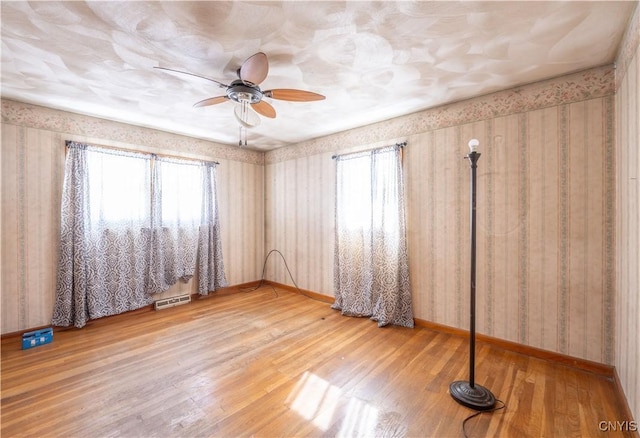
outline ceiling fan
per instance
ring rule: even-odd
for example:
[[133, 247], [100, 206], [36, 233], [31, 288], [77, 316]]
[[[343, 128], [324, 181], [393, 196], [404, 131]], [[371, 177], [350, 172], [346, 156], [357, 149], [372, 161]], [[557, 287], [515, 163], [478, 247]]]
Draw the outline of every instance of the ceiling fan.
[[[266, 79], [269, 69], [267, 55], [262, 52], [258, 52], [245, 60], [237, 71], [238, 78], [229, 84], [224, 83], [214, 79], [191, 73], [162, 67], [154, 67], [154, 68], [170, 72], [190, 75], [202, 78], [215, 83], [220, 87], [226, 89], [225, 95], [211, 97], [195, 103], [193, 107], [201, 107], [214, 105], [230, 101], [240, 103], [234, 110], [234, 114], [241, 127], [240, 135], [241, 135], [240, 143], [242, 146], [242, 128], [250, 128], [259, 125], [260, 119], [256, 113], [269, 118], [276, 118], [276, 112], [274, 107], [263, 99], [265, 97], [280, 100], [296, 102], [304, 102], [322, 100], [326, 97], [315, 92], [284, 88], [280, 89], [262, 90], [259, 85]], [[246, 146], [246, 132], [244, 142]]]

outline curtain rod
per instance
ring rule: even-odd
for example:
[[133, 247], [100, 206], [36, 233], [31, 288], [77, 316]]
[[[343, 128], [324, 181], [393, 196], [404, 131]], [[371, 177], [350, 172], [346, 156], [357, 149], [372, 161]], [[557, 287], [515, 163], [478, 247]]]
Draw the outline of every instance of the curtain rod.
[[104, 145], [92, 143], [90, 144], [78, 141], [70, 140], [66, 140], [64, 144], [68, 147], [70, 143], [75, 143], [84, 144], [96, 147], [113, 150], [125, 152], [141, 153], [146, 154], [154, 155], [160, 157], [171, 158], [185, 160], [189, 160], [202, 161], [209, 162], [214, 164], [219, 165], [220, 163], [216, 161], [206, 160], [194, 158], [190, 158], [182, 156], [167, 154], [159, 154], [150, 152], [124, 148]]
[[[396, 142], [394, 146], [401, 148], [405, 147], [407, 144], [406, 140], [405, 142], [397, 143]], [[383, 146], [380, 148], [374, 148], [369, 150], [372, 150], [384, 148], [389, 146]], [[338, 155], [334, 155], [330, 158], [335, 159], [339, 156]], [[357, 151], [353, 153], [365, 152], [368, 150], [364, 150], [362, 151]]]

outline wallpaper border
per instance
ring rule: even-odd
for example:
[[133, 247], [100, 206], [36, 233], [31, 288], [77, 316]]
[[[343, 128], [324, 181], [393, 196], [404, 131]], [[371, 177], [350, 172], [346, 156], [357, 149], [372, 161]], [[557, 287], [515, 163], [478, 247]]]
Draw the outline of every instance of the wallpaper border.
[[635, 10], [628, 24], [628, 26], [623, 36], [616, 58], [616, 89], [619, 88], [630, 64], [632, 61], [640, 44], [640, 2], [637, 2]]
[[405, 138], [413, 134], [505, 116], [570, 103], [611, 95], [615, 94], [615, 66], [611, 64], [531, 84], [525, 85], [446, 105], [354, 129], [266, 152], [265, 163], [267, 164], [344, 149], [346, 145], [352, 146], [376, 143], [383, 139]]
[[[556, 78], [485, 95], [419, 112], [266, 152], [244, 149], [157, 130], [59, 110], [2, 98], [2, 122], [75, 135], [83, 135], [150, 147], [157, 147], [260, 165], [289, 160], [344, 149], [345, 145], [353, 146], [376, 143], [382, 139], [403, 138], [417, 133], [545, 108], [614, 94], [616, 87], [615, 65], [607, 65]], [[625, 58], [626, 48], [638, 45], [638, 38], [630, 38], [638, 28], [638, 7], [633, 22], [625, 35], [626, 43], [621, 63]]]
[[264, 152], [240, 148], [236, 146], [230, 146], [154, 129], [74, 113], [3, 98], [1, 102], [2, 122], [22, 126], [67, 134], [75, 138], [80, 135], [154, 148], [159, 148], [241, 162], [259, 165], [264, 165]]

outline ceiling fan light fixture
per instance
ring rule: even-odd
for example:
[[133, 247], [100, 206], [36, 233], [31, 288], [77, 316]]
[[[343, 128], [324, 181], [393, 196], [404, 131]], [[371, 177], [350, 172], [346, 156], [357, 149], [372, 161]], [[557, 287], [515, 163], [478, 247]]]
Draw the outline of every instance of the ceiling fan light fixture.
[[261, 90], [256, 86], [251, 86], [246, 84], [239, 80], [232, 83], [227, 89], [226, 93], [229, 98], [234, 101], [239, 103], [245, 100], [252, 104], [260, 102], [262, 100], [263, 94]]
[[249, 101], [243, 101], [235, 107], [234, 111], [234, 115], [237, 121], [242, 127], [247, 128], [251, 128], [255, 127], [259, 125], [261, 121], [258, 115], [249, 105]]

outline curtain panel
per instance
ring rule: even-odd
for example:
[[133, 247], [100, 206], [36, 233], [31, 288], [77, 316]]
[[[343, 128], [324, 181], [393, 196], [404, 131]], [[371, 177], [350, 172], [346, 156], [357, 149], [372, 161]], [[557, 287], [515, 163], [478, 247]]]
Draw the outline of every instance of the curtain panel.
[[198, 237], [198, 274], [199, 294], [206, 295], [210, 291], [228, 286], [224, 271], [219, 217], [216, 192], [217, 193], [215, 173], [216, 167], [214, 163], [204, 163], [202, 167], [203, 183], [206, 190], [202, 191], [202, 204], [201, 218]]
[[391, 324], [409, 327], [414, 327], [410, 287], [404, 206], [404, 194], [400, 145], [336, 157], [336, 187], [334, 275], [335, 302], [332, 307], [348, 316], [369, 317], [381, 326]]
[[[198, 276], [200, 294], [226, 286], [217, 214], [214, 210], [215, 202], [204, 205], [204, 199], [215, 198], [215, 163], [160, 158], [153, 155], [113, 150], [68, 142], [61, 210], [60, 256], [57, 277], [56, 295], [52, 325], [83, 327], [88, 320], [136, 309], [153, 303], [153, 294], [165, 291], [179, 280], [187, 281], [194, 276], [200, 251], [216, 256], [210, 263], [211, 268]], [[201, 229], [211, 227], [218, 229], [214, 238], [201, 242]], [[213, 252], [208, 245], [215, 245]]]

